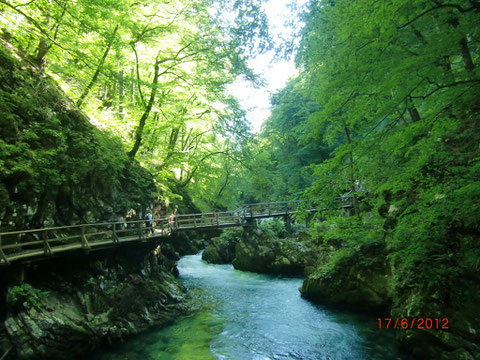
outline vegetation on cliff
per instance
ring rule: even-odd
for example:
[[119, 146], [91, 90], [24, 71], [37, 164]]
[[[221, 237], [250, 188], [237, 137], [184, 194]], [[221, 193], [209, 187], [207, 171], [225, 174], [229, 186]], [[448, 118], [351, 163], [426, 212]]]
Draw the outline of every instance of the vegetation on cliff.
[[172, 323], [188, 310], [185, 297], [185, 290], [171, 272], [176, 262], [160, 254], [152, 253], [155, 244], [145, 244], [130, 248], [119, 248], [115, 253], [103, 254], [92, 254], [88, 258], [58, 259], [53, 263], [43, 265], [34, 270], [28, 268], [25, 272], [27, 282], [11, 287], [6, 298], [4, 324], [8, 339], [15, 350], [16, 358], [27, 359], [55, 359], [76, 358], [92, 351], [102, 344], [122, 342], [130, 336], [135, 335], [154, 326], [165, 326]]
[[[130, 160], [135, 159], [151, 172], [157, 185], [161, 190], [160, 200], [168, 202], [178, 201], [185, 197], [191, 199], [195, 207], [210, 209], [235, 203], [236, 191], [233, 185], [245, 151], [244, 146], [251, 137], [242, 110], [235, 99], [226, 91], [226, 87], [240, 77], [258, 83], [258, 79], [246, 65], [246, 53], [267, 48], [268, 41], [265, 16], [261, 10], [260, 1], [206, 0], [142, 1], [124, 0], [112, 2], [81, 0], [74, 3], [67, 1], [35, 1], [1, 0], [0, 5], [0, 17], [2, 36], [22, 53], [38, 71], [52, 75], [79, 109], [83, 110], [96, 126], [121, 139], [122, 145], [117, 144]], [[36, 104], [28, 104], [28, 98], [34, 98], [33, 92], [23, 103], [24, 107], [33, 109]]]
[[154, 180], [150, 174], [127, 156], [123, 145], [118, 139], [94, 127], [89, 121], [59, 89], [54, 80], [42, 73], [27, 61], [19, 57], [9, 46], [2, 43], [0, 47], [0, 108], [1, 112], [0, 123], [0, 226], [3, 231], [57, 225], [108, 220], [114, 221], [119, 216], [125, 215], [130, 208], [143, 210], [151, 203], [155, 195]]

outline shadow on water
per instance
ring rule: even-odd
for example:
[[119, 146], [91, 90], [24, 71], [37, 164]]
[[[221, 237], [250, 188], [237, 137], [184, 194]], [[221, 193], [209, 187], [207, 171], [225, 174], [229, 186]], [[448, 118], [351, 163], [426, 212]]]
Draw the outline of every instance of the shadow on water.
[[392, 330], [378, 329], [377, 316], [358, 314], [314, 304], [300, 297], [298, 289], [303, 281], [297, 278], [285, 278], [238, 271], [230, 265], [212, 265], [204, 263], [198, 255], [183, 257], [179, 263], [180, 279], [194, 296], [196, 312], [168, 328], [147, 332], [113, 349], [96, 354], [93, 360], [148, 360], [153, 359], [168, 360], [215, 359], [256, 360], [359, 360], [408, 359], [398, 348]]
[[111, 347], [93, 355], [88, 359], [99, 360], [191, 360], [213, 360], [215, 359], [210, 350], [210, 344], [215, 336], [222, 332], [222, 324], [206, 312], [199, 312], [193, 315], [188, 316], [172, 326], [162, 329], [152, 330], [137, 336], [122, 344]]

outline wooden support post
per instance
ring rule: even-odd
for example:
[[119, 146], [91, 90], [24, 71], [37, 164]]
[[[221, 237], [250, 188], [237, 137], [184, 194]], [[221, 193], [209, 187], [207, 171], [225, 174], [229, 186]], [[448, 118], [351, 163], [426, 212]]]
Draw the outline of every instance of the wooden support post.
[[117, 244], [119, 243], [119, 239], [116, 231], [116, 225], [114, 222], [113, 227], [112, 237], [113, 243]]
[[2, 247], [2, 243], [1, 236], [0, 237], [0, 257], [6, 264], [10, 264], [9, 260], [8, 259], [3, 251]]
[[85, 225], [82, 225], [81, 228], [81, 238], [82, 248], [87, 249], [91, 248], [90, 247], [87, 240], [86, 235], [85, 229]]
[[139, 240], [143, 241], [141, 242], [145, 241], [144, 235], [142, 231], [142, 222], [140, 221], [138, 221], [138, 228]]
[[178, 230], [179, 226], [178, 220], [178, 216], [175, 216], [175, 229]]
[[197, 228], [196, 216], [194, 214], [194, 228]]
[[52, 250], [48, 242], [47, 235], [45, 234], [43, 234], [43, 240], [44, 254], [47, 255], [53, 255]]
[[219, 225], [219, 219], [220, 213], [215, 214], [217, 215], [216, 218], [217, 228]]
[[291, 234], [292, 232], [291, 219], [289, 215], [288, 214], [284, 215], [285, 227], [285, 228], [288, 234]]

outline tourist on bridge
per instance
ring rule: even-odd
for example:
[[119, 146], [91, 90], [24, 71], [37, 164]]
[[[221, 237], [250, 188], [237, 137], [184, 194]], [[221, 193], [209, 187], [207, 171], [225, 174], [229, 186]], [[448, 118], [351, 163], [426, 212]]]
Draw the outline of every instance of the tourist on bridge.
[[176, 218], [178, 214], [178, 205], [175, 205], [175, 207], [172, 214], [170, 216], [168, 221], [169, 229], [170, 233], [172, 231], [175, 223]]
[[145, 216], [146, 221], [146, 225], [148, 229], [148, 232], [152, 234], [154, 233], [152, 218], [153, 218], [151, 213], [149, 210]]

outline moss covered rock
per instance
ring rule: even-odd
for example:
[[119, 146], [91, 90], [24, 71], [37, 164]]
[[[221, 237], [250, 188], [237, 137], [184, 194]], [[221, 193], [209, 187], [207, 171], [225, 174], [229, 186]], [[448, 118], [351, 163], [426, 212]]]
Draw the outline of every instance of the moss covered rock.
[[[187, 311], [185, 300], [185, 289], [171, 273], [175, 263], [167, 258], [161, 253], [154, 254], [148, 246], [142, 247], [135, 245], [106, 257], [89, 257], [85, 262], [76, 262], [74, 272], [67, 261], [58, 260], [55, 267], [48, 265], [31, 273], [27, 270], [26, 276], [29, 282], [12, 286], [8, 289], [4, 327], [8, 339], [13, 346], [13, 351], [18, 359], [60, 359], [73, 358], [88, 353], [103, 343], [113, 343], [122, 341], [127, 337], [148, 329], [153, 326], [163, 326], [173, 323], [176, 318]], [[48, 279], [39, 275], [49, 273]]]
[[303, 275], [306, 267], [314, 265], [317, 256], [310, 238], [300, 234], [291, 237], [281, 238], [270, 232], [259, 229], [245, 231], [242, 235], [242, 240], [238, 242], [235, 248], [235, 258], [232, 263], [236, 269], [261, 273], [266, 273], [288, 275]]
[[388, 264], [386, 260], [386, 249], [382, 243], [373, 243], [343, 252], [337, 252], [337, 259], [318, 264], [305, 279], [300, 291], [304, 297], [327, 304], [342, 305], [359, 310], [386, 310], [392, 302], [392, 281]]
[[216, 264], [224, 264], [231, 263], [235, 257], [236, 253], [236, 245], [241, 239], [243, 233], [242, 229], [228, 229], [223, 231], [221, 235], [210, 240], [210, 245], [206, 248], [202, 254], [202, 259], [209, 263]]

